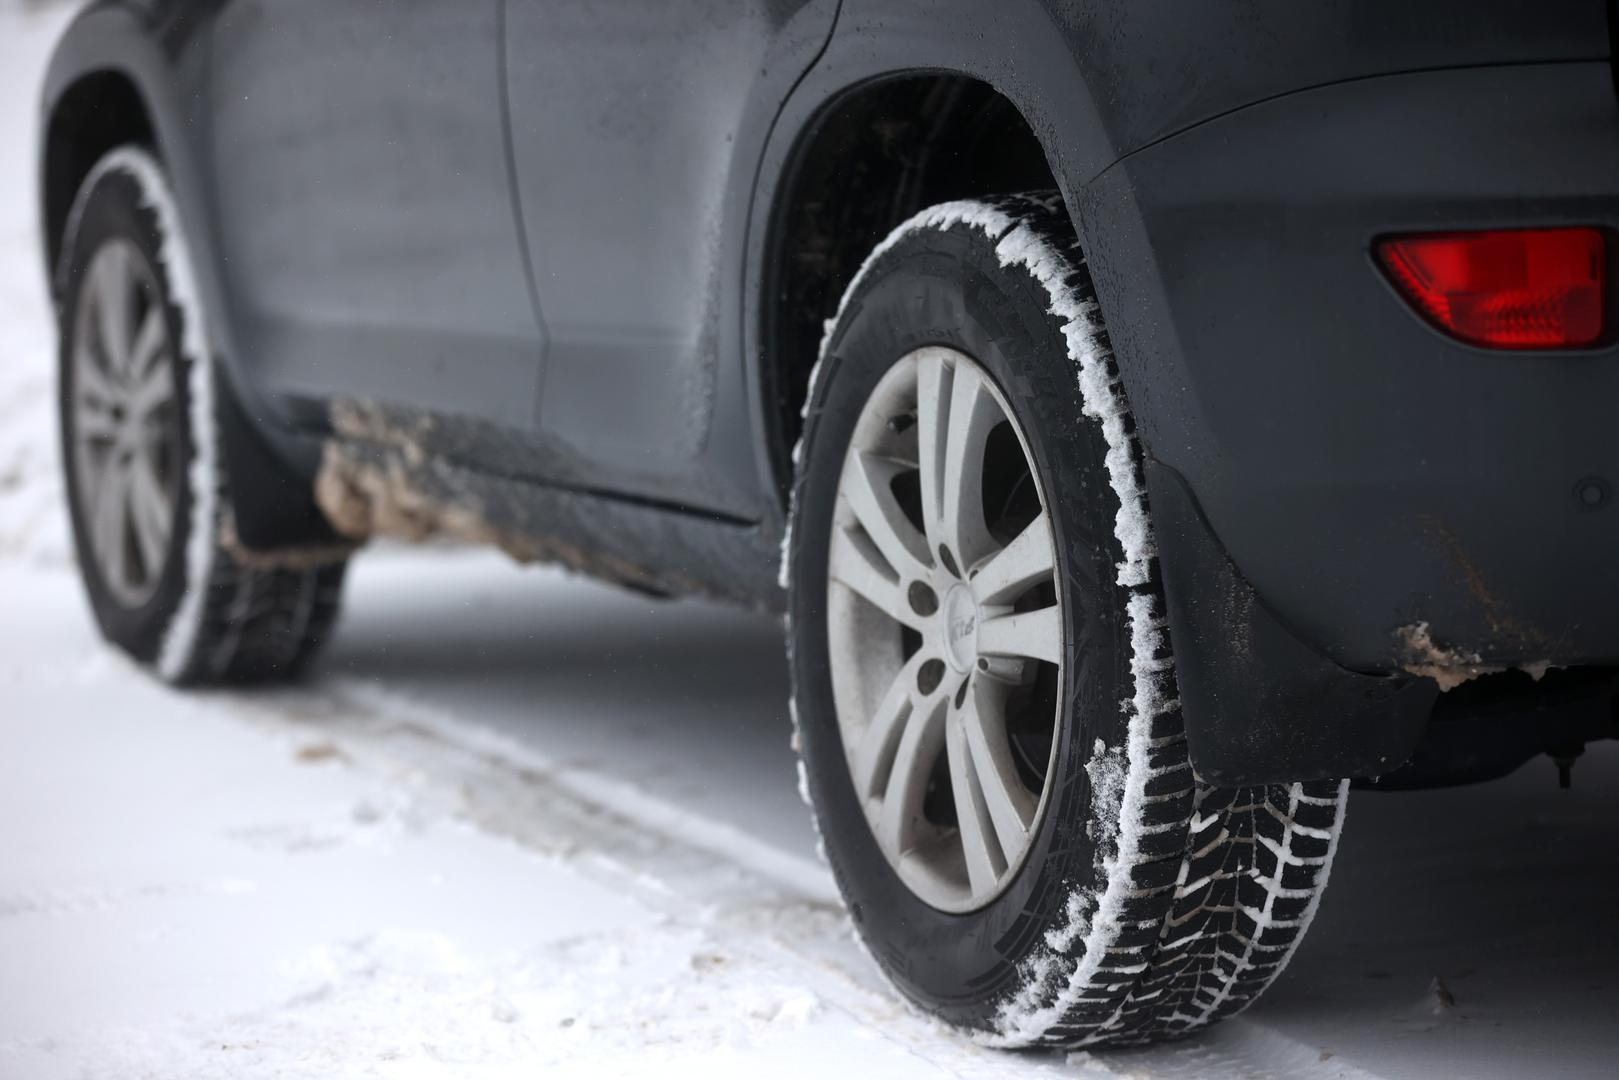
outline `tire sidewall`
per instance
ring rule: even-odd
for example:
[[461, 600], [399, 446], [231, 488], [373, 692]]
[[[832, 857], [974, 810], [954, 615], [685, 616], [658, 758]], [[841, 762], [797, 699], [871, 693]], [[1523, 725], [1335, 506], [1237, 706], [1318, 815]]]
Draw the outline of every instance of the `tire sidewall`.
[[[162, 253], [165, 240], [158, 217], [146, 203], [138, 178], [116, 167], [93, 173], [71, 217], [58, 271], [59, 375], [59, 425], [62, 466], [77, 563], [97, 623], [103, 635], [142, 663], [156, 663], [166, 634], [188, 586], [186, 558], [193, 522], [192, 464], [197, 453], [192, 429], [192, 388], [190, 362], [181, 347], [184, 316], [174, 302], [174, 291]], [[174, 366], [174, 448], [178, 453], [174, 519], [158, 585], [150, 597], [138, 607], [126, 607], [117, 600], [105, 582], [90, 539], [74, 451], [74, 355], [78, 308], [88, 266], [100, 247], [113, 238], [124, 238], [136, 247], [151, 269], [169, 333], [168, 362]]]
[[[862, 275], [828, 341], [809, 403], [795, 497], [788, 581], [792, 676], [807, 782], [830, 861], [857, 927], [880, 965], [902, 990], [954, 1024], [989, 1029], [998, 1003], [1019, 985], [1019, 965], [1041, 946], [1048, 931], [1070, 920], [1069, 900], [1078, 888], [1095, 894], [1103, 887], [1087, 766], [1100, 744], [1111, 751], [1125, 742], [1126, 722], [1120, 703], [1131, 687], [1125, 593], [1115, 582], [1115, 565], [1122, 556], [1112, 535], [1119, 501], [1106, 480], [1106, 444], [1095, 424], [1083, 418], [1077, 376], [1045, 288], [1022, 268], [1002, 266], [988, 237], [968, 224], [912, 232], [891, 247]], [[856, 420], [876, 383], [902, 356], [927, 345], [954, 348], [976, 361], [997, 384], [1025, 434], [1052, 521], [1064, 628], [1064, 680], [1050, 791], [1028, 855], [1006, 889], [987, 906], [965, 914], [946, 913], [921, 902], [901, 881], [877, 846], [851, 782], [832, 698], [825, 615], [827, 556], [839, 474]]]

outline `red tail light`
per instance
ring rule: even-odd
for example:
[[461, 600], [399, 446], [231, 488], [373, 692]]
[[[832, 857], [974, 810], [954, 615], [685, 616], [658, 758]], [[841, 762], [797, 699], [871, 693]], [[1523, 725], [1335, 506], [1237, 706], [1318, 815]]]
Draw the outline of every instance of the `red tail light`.
[[1591, 228], [1461, 232], [1393, 237], [1378, 241], [1376, 255], [1402, 294], [1431, 321], [1460, 339], [1481, 346], [1508, 349], [1564, 348], [1591, 345], [1602, 336], [1604, 325], [1604, 244], [1602, 232]]

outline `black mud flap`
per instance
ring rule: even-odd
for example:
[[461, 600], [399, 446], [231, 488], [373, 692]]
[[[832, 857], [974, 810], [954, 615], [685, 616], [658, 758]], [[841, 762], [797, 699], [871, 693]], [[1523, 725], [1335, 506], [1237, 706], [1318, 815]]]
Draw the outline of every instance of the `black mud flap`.
[[216, 369], [216, 414], [221, 443], [232, 491], [231, 506], [236, 540], [248, 551], [271, 553], [289, 549], [340, 548], [344, 543], [315, 502], [314, 481], [320, 458], [320, 439], [286, 432], [276, 446], [259, 422], [245, 413], [229, 384], [228, 376], [222, 367]]
[[1219, 543], [1183, 478], [1170, 467], [1149, 459], [1146, 469], [1192, 765], [1200, 780], [1225, 787], [1333, 778], [1373, 777], [1394, 771], [1410, 759], [1421, 741], [1439, 691], [1432, 679], [1367, 674], [1348, 670], [1300, 640], [1267, 609]]

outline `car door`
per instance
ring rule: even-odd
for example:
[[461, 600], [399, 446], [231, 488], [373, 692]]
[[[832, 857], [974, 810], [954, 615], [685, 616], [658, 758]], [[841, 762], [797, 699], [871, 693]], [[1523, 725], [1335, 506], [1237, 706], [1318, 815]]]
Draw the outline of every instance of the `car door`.
[[302, 397], [358, 397], [487, 420], [523, 430], [535, 426], [541, 344], [511, 196], [501, 99], [500, 0], [233, 0], [219, 12], [213, 32], [210, 107], [212, 188], [235, 335], [247, 365], [269, 390]]
[[760, 148], [777, 108], [830, 35], [837, 4], [831, 0], [506, 0], [510, 124], [519, 198], [548, 342], [540, 421], [560, 479], [696, 507], [746, 510], [739, 488], [721, 490], [726, 469], [757, 475], [744, 445], [714, 425], [746, 424], [737, 356], [725, 371], [719, 312], [741, 283], [725, 276], [726, 254], [740, 244]]

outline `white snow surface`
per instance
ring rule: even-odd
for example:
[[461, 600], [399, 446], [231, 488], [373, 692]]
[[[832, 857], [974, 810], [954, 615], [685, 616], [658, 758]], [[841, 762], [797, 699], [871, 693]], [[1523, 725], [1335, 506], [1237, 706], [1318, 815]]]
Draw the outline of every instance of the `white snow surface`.
[[100, 644], [70, 567], [54, 445], [54, 341], [34, 231], [33, 126], [39, 69], [65, 8], [0, 3], [0, 599], [0, 1080], [286, 1077], [1043, 1077], [1562, 1077], [1610, 1075], [1619, 1056], [1619, 934], [1612, 912], [1619, 881], [1611, 835], [1619, 813], [1619, 752], [1593, 746], [1562, 793], [1545, 761], [1493, 786], [1406, 795], [1359, 794], [1314, 931], [1268, 998], [1237, 1020], [1173, 1047], [1109, 1054], [1012, 1054], [976, 1047], [905, 1009], [852, 940], [794, 787], [778, 622], [701, 604], [655, 604], [550, 571], [521, 570], [488, 553], [380, 551], [358, 561], [338, 641], [308, 686], [274, 692], [178, 694]]
[[61, 566], [71, 558], [59, 476], [55, 395], [55, 336], [49, 316], [45, 273], [39, 246], [34, 150], [37, 104], [45, 50], [67, 20], [70, 8], [0, 0], [0, 153], [0, 375], [5, 390], [0, 396], [0, 557], [39, 566]]

